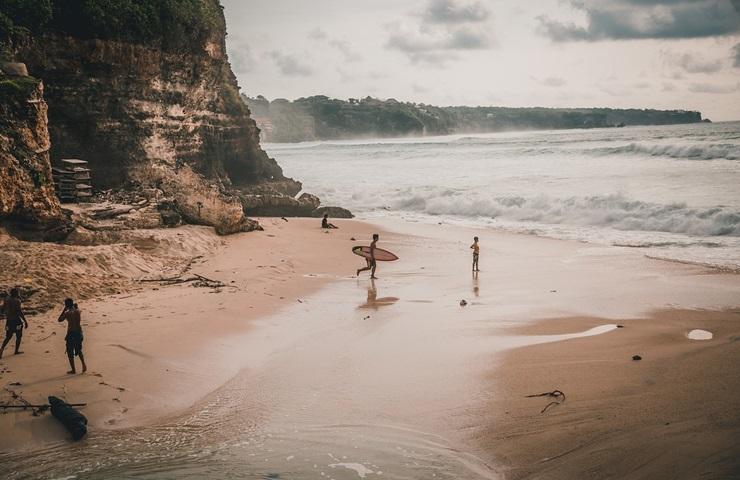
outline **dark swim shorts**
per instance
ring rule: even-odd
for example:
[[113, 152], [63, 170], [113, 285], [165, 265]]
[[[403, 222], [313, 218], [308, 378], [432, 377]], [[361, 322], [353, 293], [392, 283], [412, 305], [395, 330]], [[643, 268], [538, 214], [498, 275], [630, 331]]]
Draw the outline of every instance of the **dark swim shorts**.
[[71, 357], [72, 356], [78, 356], [82, 354], [82, 348], [83, 336], [81, 331], [72, 331], [67, 334], [65, 338], [67, 355]]
[[15, 333], [18, 337], [22, 336], [23, 330], [23, 326], [21, 322], [17, 322], [19, 323], [10, 324], [12, 323], [7, 323], [5, 329], [6, 333], [6, 337], [12, 337]]

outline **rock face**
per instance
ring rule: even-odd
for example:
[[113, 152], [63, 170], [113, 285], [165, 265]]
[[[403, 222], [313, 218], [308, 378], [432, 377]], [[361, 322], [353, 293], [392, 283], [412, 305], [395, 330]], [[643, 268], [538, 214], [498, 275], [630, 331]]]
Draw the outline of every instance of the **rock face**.
[[47, 126], [47, 106], [43, 97], [43, 83], [33, 77], [0, 74], [0, 173], [0, 219], [9, 230], [22, 232], [30, 238], [42, 240], [57, 240], [70, 231], [69, 223], [62, 214], [61, 209], [54, 192], [49, 156], [50, 143]]
[[[254, 229], [254, 224], [244, 216], [249, 213], [285, 215], [309, 213], [313, 200], [293, 198], [301, 189], [301, 183], [285, 177], [279, 165], [262, 150], [259, 144], [259, 131], [239, 95], [236, 79], [230, 67], [225, 48], [225, 20], [218, 0], [201, 0], [200, 5], [213, 15], [203, 33], [183, 48], [166, 48], [163, 39], [96, 38], [60, 27], [51, 20], [51, 28], [38, 28], [26, 38], [13, 44], [12, 53], [15, 60], [25, 62], [31, 75], [43, 80], [48, 108], [51, 164], [65, 158], [80, 158], [88, 161], [93, 173], [93, 185], [97, 188], [160, 188], [167, 197], [176, 199], [181, 217], [188, 222], [212, 225], [223, 233]], [[258, 198], [263, 207], [245, 211], [243, 207]], [[64, 2], [54, 2], [56, 11], [64, 11]]]

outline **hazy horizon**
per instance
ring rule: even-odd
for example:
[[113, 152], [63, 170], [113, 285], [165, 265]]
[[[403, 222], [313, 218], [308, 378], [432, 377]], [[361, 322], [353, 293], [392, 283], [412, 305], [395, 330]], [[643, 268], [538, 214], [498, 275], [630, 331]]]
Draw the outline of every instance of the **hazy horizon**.
[[608, 2], [603, 0], [547, 0], [526, 3], [489, 0], [423, 0], [403, 2], [379, 0], [369, 4], [355, 0], [329, 0], [317, 5], [278, 0], [264, 4], [224, 0], [228, 34], [227, 48], [232, 66], [244, 94], [289, 99], [318, 95], [342, 99], [371, 97], [443, 106], [488, 106], [566, 108], [637, 108], [694, 110], [714, 121], [740, 120], [740, 0], [621, 0]]

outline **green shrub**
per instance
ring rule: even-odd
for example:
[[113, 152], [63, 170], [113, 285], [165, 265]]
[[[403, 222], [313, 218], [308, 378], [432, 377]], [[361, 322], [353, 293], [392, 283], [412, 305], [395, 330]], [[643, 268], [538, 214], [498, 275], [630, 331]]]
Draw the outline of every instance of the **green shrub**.
[[201, 49], [205, 41], [213, 30], [219, 26], [221, 17], [220, 4], [214, 0], [3, 0], [0, 4], [0, 42], [12, 39], [14, 28], [23, 27], [34, 33], [41, 33], [51, 28], [79, 38], [94, 38], [116, 40], [158, 47], [170, 51], [193, 50]]

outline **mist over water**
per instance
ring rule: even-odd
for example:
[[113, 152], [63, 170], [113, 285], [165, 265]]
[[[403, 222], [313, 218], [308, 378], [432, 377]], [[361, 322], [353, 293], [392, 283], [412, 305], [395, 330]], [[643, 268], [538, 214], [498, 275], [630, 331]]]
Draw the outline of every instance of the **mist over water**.
[[740, 122], [723, 123], [582, 130], [518, 132], [409, 139], [389, 139], [264, 145], [269, 154], [277, 158], [288, 175], [303, 180], [305, 190], [321, 196], [323, 204], [345, 206], [361, 217], [394, 216], [422, 222], [454, 222], [546, 236], [643, 249], [643, 253], [664, 258], [740, 269]]

